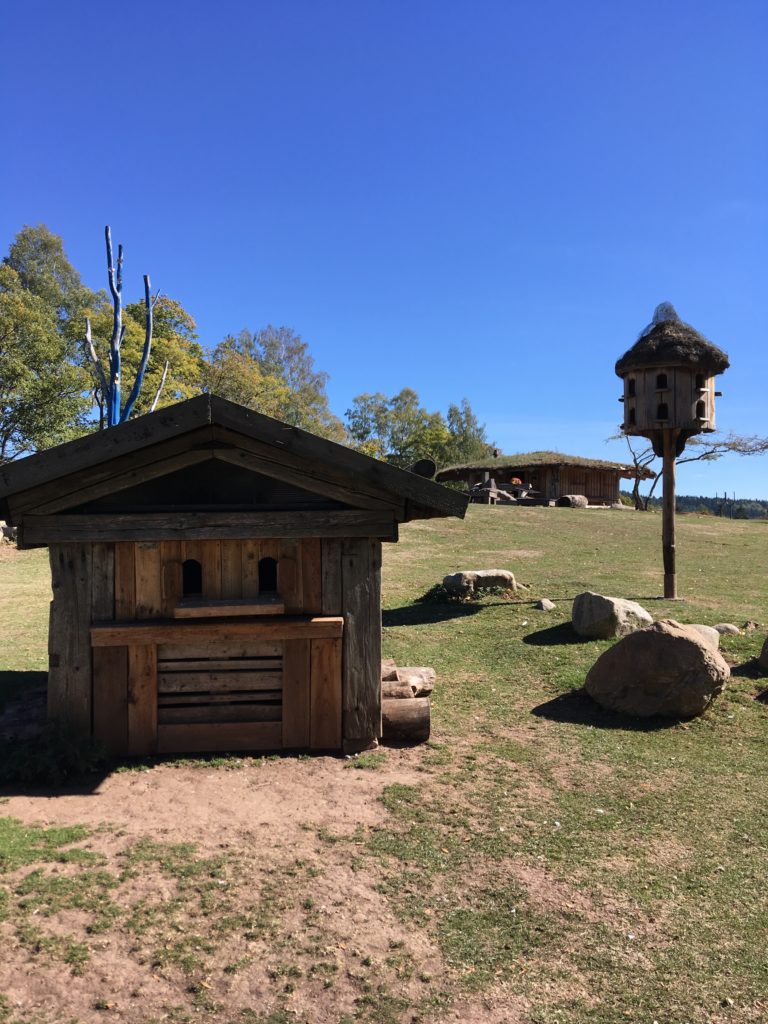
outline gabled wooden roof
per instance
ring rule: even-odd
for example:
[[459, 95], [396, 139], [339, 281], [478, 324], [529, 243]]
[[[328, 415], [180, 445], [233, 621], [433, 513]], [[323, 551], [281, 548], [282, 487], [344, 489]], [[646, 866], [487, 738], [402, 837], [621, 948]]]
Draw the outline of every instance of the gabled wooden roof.
[[327, 498], [337, 508], [362, 509], [377, 513], [385, 512], [396, 523], [414, 519], [464, 515], [468, 501], [465, 495], [310, 433], [212, 395], [202, 395], [0, 467], [0, 517], [17, 524], [26, 516], [42, 518], [78, 510], [113, 494], [147, 486], [147, 481], [164, 477], [197, 463], [218, 460]]

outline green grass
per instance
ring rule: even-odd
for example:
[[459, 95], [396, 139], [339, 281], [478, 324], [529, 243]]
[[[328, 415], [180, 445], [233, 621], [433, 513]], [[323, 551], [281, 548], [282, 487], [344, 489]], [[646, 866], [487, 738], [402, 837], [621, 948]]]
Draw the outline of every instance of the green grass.
[[[558, 509], [474, 508], [465, 522], [437, 520], [405, 527], [399, 544], [384, 546], [384, 654], [402, 664], [432, 664], [439, 676], [432, 702], [433, 739], [412, 753], [371, 752], [347, 762], [349, 785], [379, 785], [381, 821], [373, 827], [306, 827], [314, 843], [311, 860], [290, 859], [244, 886], [243, 848], [207, 858], [189, 844], [162, 843], [156, 835], [131, 843], [116, 863], [105, 864], [91, 853], [84, 829], [28, 829], [0, 818], [0, 915], [36, 960], [64, 960], [73, 971], [86, 971], [102, 926], [131, 935], [134, 956], [148, 968], [182, 978], [177, 1019], [221, 1019], [205, 984], [216, 964], [224, 978], [265, 970], [270, 1002], [230, 1019], [272, 1024], [293, 1018], [284, 1002], [303, 990], [322, 1008], [342, 983], [354, 987], [354, 1006], [337, 1023], [439, 1021], [462, 999], [525, 1000], [524, 1024], [684, 1024], [763, 1024], [768, 1017], [768, 913], [763, 895], [768, 884], [768, 706], [754, 698], [768, 687], [768, 677], [754, 666], [768, 624], [768, 523], [687, 516], [678, 519], [679, 602], [662, 601], [659, 515]], [[723, 639], [722, 651], [734, 668], [729, 686], [705, 716], [690, 723], [638, 723], [600, 712], [580, 691], [586, 671], [609, 642], [579, 640], [569, 626], [571, 600], [584, 588], [639, 600], [655, 616], [705, 623], [758, 621], [758, 631]], [[3, 598], [15, 617], [0, 641], [0, 665], [10, 673], [42, 668], [48, 589], [44, 552], [30, 552], [0, 566]], [[334, 870], [362, 879], [402, 925], [403, 937], [377, 958], [367, 941], [373, 920], [356, 934], [354, 948], [328, 948], [325, 924], [334, 915], [323, 886]], [[420, 599], [453, 570], [510, 568], [530, 589], [513, 600], [490, 596], [469, 604]], [[93, 931], [61, 937], [46, 931], [47, 921], [83, 909]], [[205, 761], [208, 771], [257, 768], [253, 759], [224, 758]], [[156, 879], [164, 898], [130, 896], [132, 884], [144, 877]], [[437, 951], [429, 970], [416, 960], [404, 939]], [[543, 614], [532, 607], [539, 596], [554, 599], [557, 611]]]

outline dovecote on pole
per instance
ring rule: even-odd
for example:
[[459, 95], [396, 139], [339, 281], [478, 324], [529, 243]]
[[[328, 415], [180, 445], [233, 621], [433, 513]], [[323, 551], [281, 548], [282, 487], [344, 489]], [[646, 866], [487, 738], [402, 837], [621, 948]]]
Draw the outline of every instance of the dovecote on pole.
[[671, 303], [665, 302], [657, 306], [652, 320], [635, 343], [616, 363], [615, 373], [623, 379], [624, 434], [646, 436], [651, 442], [655, 454], [663, 459], [663, 519], [664, 597], [671, 599], [677, 598], [676, 574], [675, 505], [675, 463], [691, 436], [715, 430], [715, 400], [720, 394], [715, 388], [715, 378], [729, 367], [728, 356], [680, 318]]

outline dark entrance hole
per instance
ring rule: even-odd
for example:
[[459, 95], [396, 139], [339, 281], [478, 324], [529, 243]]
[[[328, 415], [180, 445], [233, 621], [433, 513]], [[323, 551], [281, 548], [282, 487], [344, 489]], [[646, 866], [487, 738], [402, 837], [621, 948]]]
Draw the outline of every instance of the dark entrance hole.
[[274, 558], [268, 557], [261, 558], [258, 565], [259, 593], [277, 593], [277, 562]]
[[188, 559], [183, 562], [182, 569], [182, 590], [184, 596], [198, 596], [202, 595], [202, 567], [200, 562], [194, 559]]

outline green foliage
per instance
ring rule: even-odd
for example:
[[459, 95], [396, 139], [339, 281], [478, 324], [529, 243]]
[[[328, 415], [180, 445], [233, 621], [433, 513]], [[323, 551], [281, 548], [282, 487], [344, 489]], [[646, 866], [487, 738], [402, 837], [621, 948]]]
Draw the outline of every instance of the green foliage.
[[70, 362], [72, 346], [60, 329], [56, 308], [24, 287], [19, 273], [9, 264], [0, 266], [0, 463], [68, 439], [83, 431], [87, 406], [82, 393], [88, 382], [84, 372]]
[[291, 424], [340, 442], [345, 440], [344, 425], [330, 410], [326, 390], [328, 374], [316, 370], [306, 342], [289, 327], [274, 327], [270, 325], [256, 333], [244, 329], [236, 336], [229, 335], [214, 349], [207, 361], [204, 372], [205, 390]]
[[468, 399], [463, 399], [460, 405], [449, 405], [447, 420], [440, 412], [430, 412], [420, 404], [419, 396], [413, 389], [405, 388], [390, 398], [380, 393], [359, 395], [354, 398], [352, 407], [346, 411], [349, 434], [356, 447], [367, 454], [384, 459], [398, 466], [407, 467], [422, 458], [432, 458], [439, 466], [481, 457], [491, 451], [483, 428], [472, 411]]

